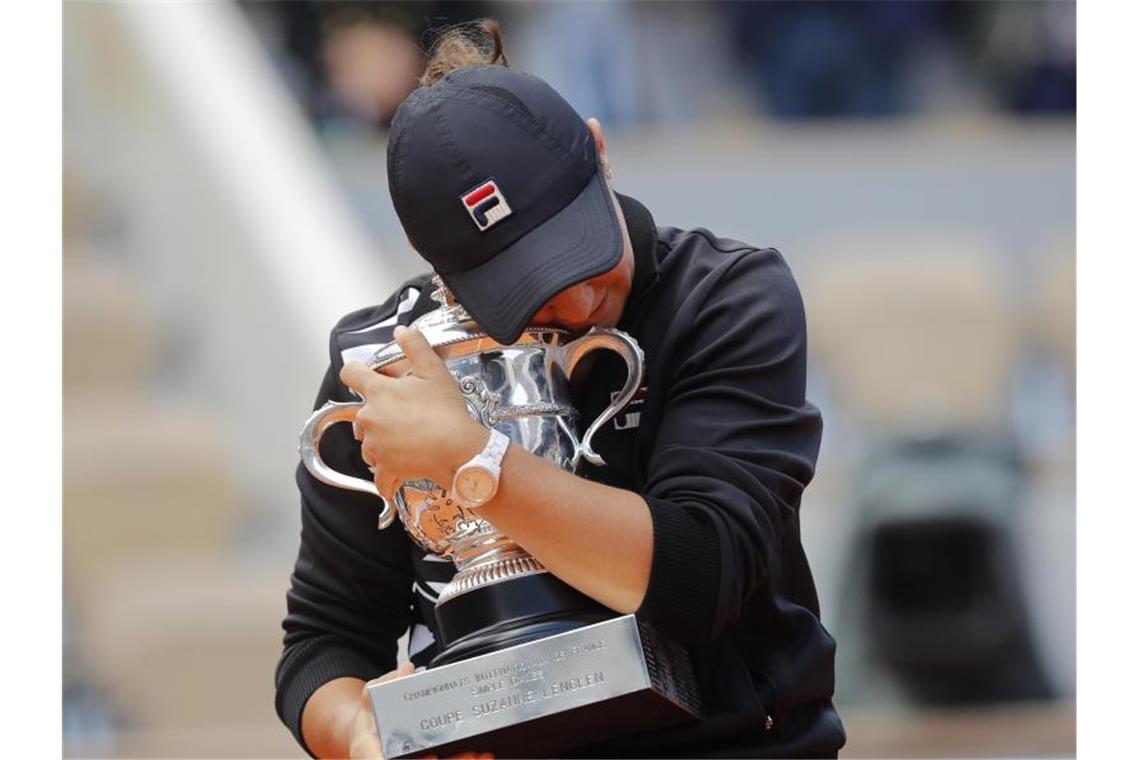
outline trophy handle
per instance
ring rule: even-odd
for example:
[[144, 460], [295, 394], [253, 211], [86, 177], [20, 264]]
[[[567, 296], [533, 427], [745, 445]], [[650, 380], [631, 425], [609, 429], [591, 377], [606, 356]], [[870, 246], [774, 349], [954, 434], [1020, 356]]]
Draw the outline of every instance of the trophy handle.
[[312, 475], [322, 482], [340, 488], [374, 495], [381, 499], [383, 505], [379, 516], [378, 525], [380, 529], [388, 527], [394, 519], [395, 513], [388, 501], [380, 494], [374, 482], [347, 475], [333, 469], [323, 462], [319, 452], [320, 440], [327, 429], [333, 424], [353, 421], [364, 404], [357, 402], [328, 402], [308, 418], [300, 434], [299, 449], [303, 464]]
[[586, 334], [563, 347], [563, 366], [567, 377], [571, 376], [575, 367], [586, 354], [597, 349], [608, 349], [616, 352], [626, 361], [628, 373], [625, 385], [612, 403], [590, 424], [575, 451], [571, 466], [576, 467], [580, 458], [584, 458], [593, 465], [604, 466], [604, 459], [592, 450], [591, 441], [595, 433], [629, 403], [641, 385], [644, 362], [644, 355], [637, 341], [623, 331], [606, 328], [594, 327]]

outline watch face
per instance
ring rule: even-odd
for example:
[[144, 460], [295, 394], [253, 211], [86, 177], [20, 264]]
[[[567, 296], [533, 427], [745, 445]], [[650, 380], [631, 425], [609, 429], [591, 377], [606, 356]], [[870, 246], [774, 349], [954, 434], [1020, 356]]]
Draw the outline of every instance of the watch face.
[[490, 499], [495, 490], [496, 480], [491, 472], [481, 467], [467, 467], [458, 472], [455, 481], [455, 489], [458, 495], [462, 500], [476, 504], [480, 504]]

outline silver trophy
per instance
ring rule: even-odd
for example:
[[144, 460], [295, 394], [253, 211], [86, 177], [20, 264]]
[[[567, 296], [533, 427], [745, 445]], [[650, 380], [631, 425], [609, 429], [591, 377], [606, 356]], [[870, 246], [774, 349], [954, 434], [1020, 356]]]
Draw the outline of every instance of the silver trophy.
[[[400, 483], [394, 495], [394, 511], [372, 482], [339, 472], [324, 464], [319, 452], [321, 437], [331, 424], [353, 421], [362, 402], [330, 402], [310, 416], [299, 437], [303, 464], [317, 479], [336, 487], [373, 494], [383, 501], [378, 527], [388, 528], [397, 513], [410, 537], [426, 551], [453, 560], [457, 572], [440, 594], [435, 612], [440, 650], [428, 671], [370, 688], [386, 757], [394, 758], [427, 751], [441, 752], [464, 746], [505, 756], [551, 754], [591, 741], [692, 718], [698, 709], [687, 658], [679, 647], [661, 638], [631, 616], [619, 616], [557, 579], [538, 561], [490, 523], [448, 496], [449, 485], [425, 479]], [[512, 346], [498, 344], [473, 320], [436, 277], [433, 297], [440, 306], [412, 322], [453, 373], [473, 419], [508, 436], [512, 443], [573, 473], [581, 461], [604, 465], [590, 444], [596, 432], [626, 406], [642, 383], [643, 355], [635, 339], [618, 330], [596, 328], [572, 341], [563, 329], [531, 325]], [[629, 369], [625, 383], [610, 405], [577, 437], [578, 414], [570, 402], [569, 378], [586, 355], [603, 348], [620, 354]], [[583, 655], [568, 666], [573, 670], [597, 660], [597, 669], [583, 676], [592, 688], [579, 695], [572, 672], [550, 690], [536, 691], [559, 672], [559, 653], [569, 646]], [[410, 370], [400, 346], [391, 343], [378, 350], [367, 363], [372, 370], [397, 376]], [[606, 704], [633, 695], [639, 716], [619, 718]], [[479, 676], [505, 668], [502, 680]], [[583, 720], [592, 728], [582, 735]]]
[[[433, 296], [441, 306], [412, 323], [443, 359], [458, 384], [473, 419], [508, 436], [513, 443], [571, 472], [582, 459], [599, 466], [605, 463], [590, 445], [594, 434], [632, 399], [642, 381], [643, 355], [636, 341], [622, 331], [595, 328], [580, 338], [566, 343], [567, 331], [552, 327], [528, 327], [513, 346], [498, 345], [470, 317], [437, 279]], [[373, 494], [383, 501], [378, 527], [386, 528], [398, 513], [409, 535], [426, 551], [453, 560], [458, 570], [451, 583], [440, 592], [439, 604], [483, 585], [546, 570], [535, 559], [473, 511], [465, 509], [447, 495], [450, 485], [427, 480], [402, 482], [395, 494], [396, 511], [380, 494], [374, 482], [340, 473], [322, 462], [319, 451], [321, 437], [331, 424], [352, 421], [363, 404], [356, 402], [329, 402], [309, 418], [300, 435], [300, 453], [305, 466], [318, 480], [337, 487]], [[569, 376], [588, 353], [602, 349], [616, 351], [629, 366], [626, 383], [610, 406], [593, 421], [579, 441], [576, 430], [578, 413], [570, 404]], [[367, 363], [371, 370], [397, 376], [410, 370], [400, 348], [394, 341], [377, 351]]]

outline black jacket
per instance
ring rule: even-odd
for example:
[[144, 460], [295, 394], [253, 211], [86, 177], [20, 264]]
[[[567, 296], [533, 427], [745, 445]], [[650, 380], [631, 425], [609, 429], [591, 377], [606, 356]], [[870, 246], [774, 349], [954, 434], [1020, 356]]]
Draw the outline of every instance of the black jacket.
[[[609, 463], [604, 467], [583, 466], [582, 476], [642, 494], [649, 506], [655, 534], [650, 582], [638, 615], [690, 647], [706, 713], [702, 723], [584, 751], [601, 756], [834, 756], [846, 737], [833, 703], [835, 642], [821, 625], [815, 587], [800, 539], [798, 511], [802, 491], [813, 475], [822, 430], [819, 412], [805, 398], [806, 333], [802, 302], [790, 270], [778, 252], [712, 236], [708, 231], [656, 228], [648, 211], [633, 199], [619, 195], [635, 251], [636, 267], [632, 290], [618, 327], [636, 338], [646, 354], [644, 387], [633, 403], [594, 437], [594, 449]], [[277, 711], [300, 742], [300, 715], [306, 700], [318, 686], [340, 675], [371, 679], [396, 667], [396, 640], [410, 628], [409, 655], [419, 665], [435, 654], [431, 608], [454, 568], [414, 545], [399, 525], [377, 531], [378, 499], [322, 485], [299, 466], [296, 477], [303, 497], [301, 546], [288, 597], [284, 651], [277, 670]], [[426, 275], [408, 282], [383, 305], [354, 312], [339, 321], [330, 338], [331, 364], [316, 402], [354, 400], [337, 378], [345, 360], [365, 360], [391, 337], [392, 329], [435, 307]], [[584, 422], [595, 419], [625, 379], [624, 361], [603, 351], [574, 400]], [[331, 427], [322, 444], [324, 460], [337, 469], [369, 479], [348, 425]]]

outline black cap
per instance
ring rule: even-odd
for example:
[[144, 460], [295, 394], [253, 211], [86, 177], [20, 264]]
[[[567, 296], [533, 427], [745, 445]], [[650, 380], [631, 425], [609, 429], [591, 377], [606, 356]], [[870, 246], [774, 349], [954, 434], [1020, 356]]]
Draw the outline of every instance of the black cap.
[[401, 104], [393, 119], [388, 148], [388, 178], [394, 206], [412, 245], [434, 268], [467, 311], [498, 343], [514, 343], [536, 311], [561, 290], [612, 269], [621, 259], [623, 237], [592, 134], [578, 114], [554, 89], [537, 77], [493, 64], [456, 68], [432, 86], [418, 88]]

